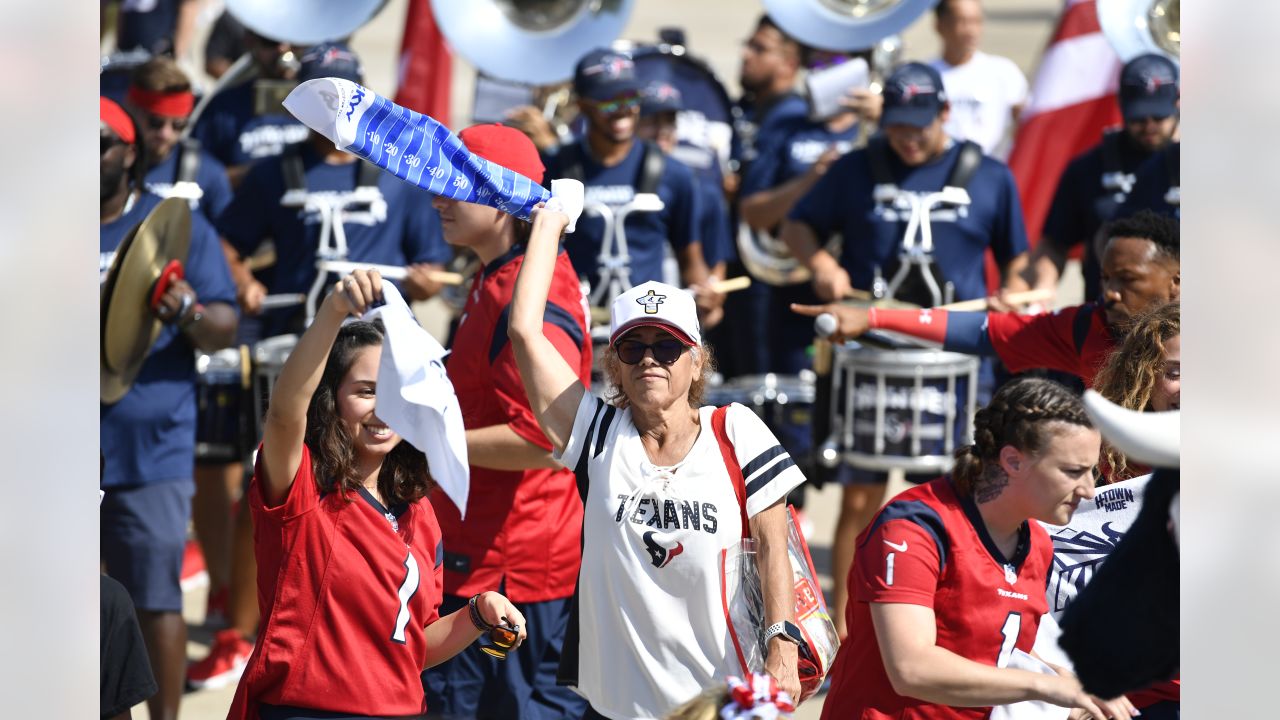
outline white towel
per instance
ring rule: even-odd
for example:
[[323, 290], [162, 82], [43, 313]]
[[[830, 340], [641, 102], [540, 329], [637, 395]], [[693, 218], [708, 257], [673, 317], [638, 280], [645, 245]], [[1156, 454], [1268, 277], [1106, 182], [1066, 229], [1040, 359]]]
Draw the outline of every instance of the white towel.
[[366, 312], [363, 319], [369, 321], [380, 317], [386, 329], [377, 380], [376, 409], [377, 416], [406, 441], [425, 453], [433, 479], [465, 517], [469, 492], [469, 468], [465, 432], [459, 403], [443, 362], [446, 349], [419, 325], [396, 287], [389, 282], [382, 285], [385, 304]]

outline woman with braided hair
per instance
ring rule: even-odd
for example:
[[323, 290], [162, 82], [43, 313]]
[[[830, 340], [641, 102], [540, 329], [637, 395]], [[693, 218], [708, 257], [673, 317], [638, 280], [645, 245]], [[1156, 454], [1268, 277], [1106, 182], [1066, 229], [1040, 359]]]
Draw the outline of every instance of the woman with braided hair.
[[1047, 534], [1035, 520], [1065, 525], [1081, 500], [1093, 498], [1100, 439], [1078, 398], [1063, 386], [1043, 379], [1021, 379], [1003, 386], [975, 419], [975, 444], [959, 449], [953, 473], [903, 492], [887, 504], [857, 539], [854, 564], [848, 579], [847, 640], [840, 646], [822, 718], [986, 718], [995, 706], [1034, 699], [1075, 710], [1072, 717], [1130, 718], [1134, 709], [1124, 697], [1106, 702], [1085, 693], [1076, 679], [1064, 671], [1057, 675], [1015, 669], [1031, 650], [1041, 616], [1046, 612], [1045, 586], [1053, 549]]
[[[1135, 318], [1123, 342], [1109, 357], [1096, 376], [1094, 389], [1111, 402], [1130, 410], [1160, 412], [1180, 409], [1180, 303], [1175, 301], [1157, 307]], [[1118, 482], [1149, 473], [1147, 468], [1130, 465], [1123, 454], [1108, 444], [1103, 445], [1103, 464], [1106, 483]]]

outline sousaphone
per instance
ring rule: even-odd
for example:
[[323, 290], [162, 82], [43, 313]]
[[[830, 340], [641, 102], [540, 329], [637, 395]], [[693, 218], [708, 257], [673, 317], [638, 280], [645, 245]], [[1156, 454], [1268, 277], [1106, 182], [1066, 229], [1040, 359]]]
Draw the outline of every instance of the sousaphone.
[[1180, 0], [1097, 0], [1097, 11], [1099, 22], [1103, 33], [1122, 61], [1126, 62], [1142, 54], [1153, 53], [1164, 55], [1176, 63], [1180, 61]]
[[882, 39], [901, 32], [925, 12], [936, 4], [936, 0], [763, 0], [766, 11], [782, 30], [792, 37], [806, 44], [823, 49], [840, 52], [874, 47]]
[[188, 203], [184, 199], [170, 198], [161, 202], [120, 244], [101, 288], [100, 365], [100, 394], [102, 403], [111, 404], [120, 400], [129, 390], [162, 328], [161, 322], [152, 311], [150, 305], [158, 283], [174, 261], [184, 265], [189, 252], [191, 233], [191, 216]]

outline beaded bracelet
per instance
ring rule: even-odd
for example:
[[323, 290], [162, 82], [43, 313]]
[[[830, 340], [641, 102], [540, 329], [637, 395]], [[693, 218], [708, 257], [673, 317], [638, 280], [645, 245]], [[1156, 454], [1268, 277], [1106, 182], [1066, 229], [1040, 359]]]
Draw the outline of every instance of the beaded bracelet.
[[468, 606], [470, 619], [474, 626], [482, 632], [490, 632], [495, 626], [488, 624], [483, 618], [479, 610], [477, 605], [480, 594], [476, 594], [469, 599]]

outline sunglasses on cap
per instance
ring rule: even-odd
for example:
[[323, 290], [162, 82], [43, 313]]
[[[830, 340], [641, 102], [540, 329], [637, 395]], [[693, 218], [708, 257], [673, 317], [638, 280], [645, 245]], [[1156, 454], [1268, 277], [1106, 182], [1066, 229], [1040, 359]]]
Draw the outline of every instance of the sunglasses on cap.
[[677, 361], [687, 347], [685, 344], [673, 338], [667, 338], [651, 344], [647, 344], [631, 339], [622, 339], [615, 344], [615, 348], [621, 361], [626, 364], [633, 365], [640, 363], [647, 352], [652, 352], [655, 361], [663, 365], [670, 365]]
[[635, 93], [631, 93], [610, 101], [598, 102], [592, 101], [588, 101], [588, 105], [604, 115], [612, 114], [622, 109], [632, 109], [636, 107], [640, 104], [640, 96]]

